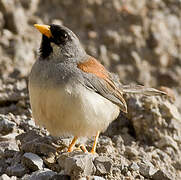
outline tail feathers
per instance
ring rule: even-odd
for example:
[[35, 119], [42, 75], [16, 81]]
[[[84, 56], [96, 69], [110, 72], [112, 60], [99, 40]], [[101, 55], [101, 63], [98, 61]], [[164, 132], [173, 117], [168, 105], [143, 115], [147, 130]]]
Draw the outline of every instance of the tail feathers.
[[164, 92], [153, 88], [149, 88], [141, 85], [121, 85], [122, 92], [125, 94], [127, 93], [128, 94], [142, 94], [148, 96], [153, 96], [168, 95]]

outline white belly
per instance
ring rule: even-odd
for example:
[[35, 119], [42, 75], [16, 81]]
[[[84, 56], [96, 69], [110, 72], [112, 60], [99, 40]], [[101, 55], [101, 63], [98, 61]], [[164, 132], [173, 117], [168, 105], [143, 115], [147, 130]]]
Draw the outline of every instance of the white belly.
[[76, 85], [75, 87], [66, 86], [58, 89], [53, 88], [51, 89], [45, 89], [33, 86], [30, 82], [29, 86], [30, 100], [33, 116], [35, 120], [36, 124], [47, 128], [50, 133], [55, 136], [67, 135], [80, 136], [94, 136], [97, 131], [104, 131], [108, 127], [109, 123], [113, 121], [119, 114], [119, 107], [103, 97], [96, 93], [88, 90], [85, 87]]

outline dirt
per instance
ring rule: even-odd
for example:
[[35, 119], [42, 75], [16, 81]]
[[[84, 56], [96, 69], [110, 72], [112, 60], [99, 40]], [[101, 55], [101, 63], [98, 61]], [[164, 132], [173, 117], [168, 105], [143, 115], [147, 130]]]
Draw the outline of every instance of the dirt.
[[[181, 179], [181, 71], [181, 22], [180, 1], [166, 0], [142, 0], [138, 2], [133, 0], [111, 0], [61, 0], [29, 0], [18, 0], [10, 1], [0, 0], [0, 136], [0, 179], [87, 179], [128, 179], [171, 179]], [[73, 137], [53, 137], [44, 129], [37, 127], [32, 119], [27, 87], [28, 77], [32, 64], [37, 60], [41, 36], [33, 26], [34, 23], [47, 24], [64, 24], [77, 34], [86, 50], [89, 54], [98, 58], [105, 67], [119, 76], [120, 82], [124, 84], [139, 84], [159, 89], [167, 92], [167, 97], [149, 97], [141, 95], [125, 95], [125, 99], [128, 105], [128, 114], [121, 113], [119, 117], [109, 127], [106, 132], [102, 133], [99, 140], [96, 155], [85, 154], [81, 152], [66, 153], [67, 147]], [[93, 139], [81, 138], [78, 144], [85, 143], [88, 150], [92, 147]], [[62, 149], [57, 153], [56, 148]]]

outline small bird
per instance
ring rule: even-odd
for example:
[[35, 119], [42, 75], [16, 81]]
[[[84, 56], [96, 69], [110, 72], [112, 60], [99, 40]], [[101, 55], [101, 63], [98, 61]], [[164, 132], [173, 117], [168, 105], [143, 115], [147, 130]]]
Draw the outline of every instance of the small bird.
[[[92, 148], [91, 153], [95, 153], [99, 134], [107, 129], [110, 123], [118, 117], [120, 111], [127, 113], [127, 105], [123, 97], [123, 93], [132, 93], [159, 94], [163, 94], [162, 92], [152, 88], [144, 88], [144, 86], [123, 86], [117, 82], [109, 72], [93, 57], [87, 54], [85, 50], [82, 46], [78, 38], [71, 30], [64, 26], [52, 24], [50, 25], [42, 25], [37, 24], [33, 25], [42, 33], [42, 39], [40, 49], [40, 54], [38, 60], [34, 63], [29, 78], [29, 92], [33, 118], [35, 119], [36, 124], [47, 128], [51, 135], [55, 136], [68, 135], [73, 135], [74, 137], [68, 148], [68, 152], [73, 151], [76, 141], [79, 137], [87, 137], [96, 136]], [[82, 144], [82, 150], [87, 153], [86, 149]]]

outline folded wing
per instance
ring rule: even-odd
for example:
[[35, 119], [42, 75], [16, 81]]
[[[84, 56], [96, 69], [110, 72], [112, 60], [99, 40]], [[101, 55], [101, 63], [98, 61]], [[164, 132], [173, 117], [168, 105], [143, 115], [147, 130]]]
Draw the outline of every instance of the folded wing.
[[84, 83], [86, 86], [87, 87], [93, 90], [104, 97], [120, 107], [120, 108], [123, 112], [127, 112], [127, 105], [122, 95], [123, 95], [123, 92], [119, 89], [117, 87], [114, 82], [111, 78], [108, 72], [104, 67], [104, 66], [99, 63], [95, 58], [91, 57], [86, 61], [77, 64], [77, 67], [84, 72], [84, 79], [85, 79]]

